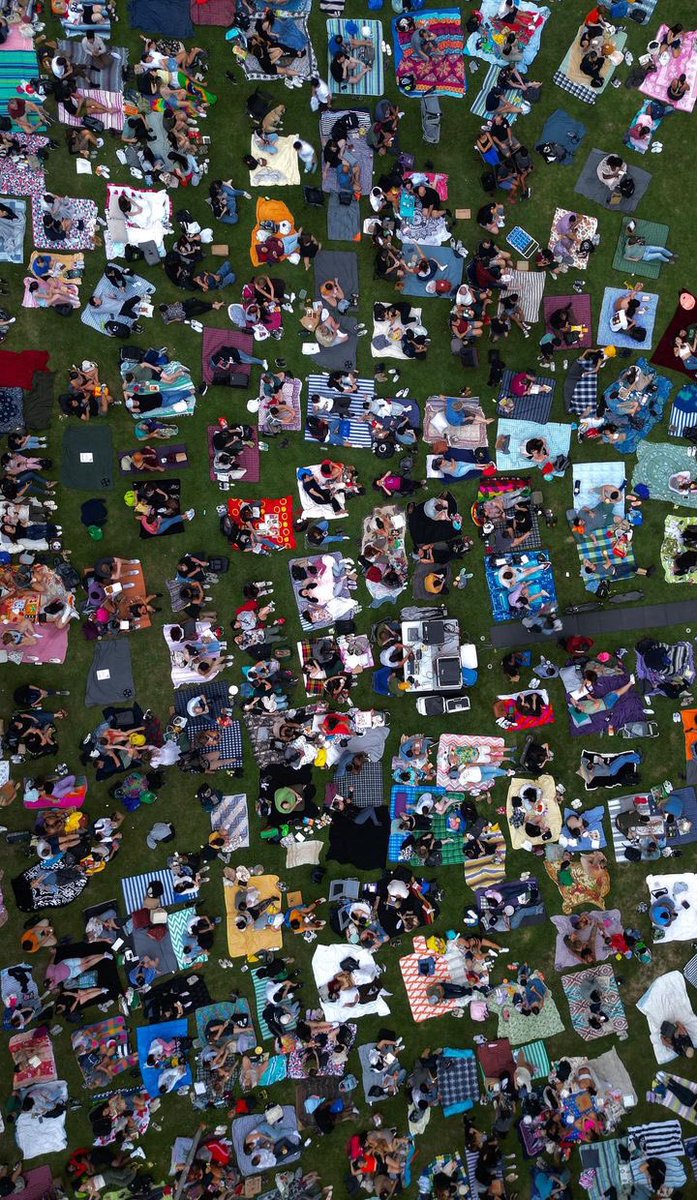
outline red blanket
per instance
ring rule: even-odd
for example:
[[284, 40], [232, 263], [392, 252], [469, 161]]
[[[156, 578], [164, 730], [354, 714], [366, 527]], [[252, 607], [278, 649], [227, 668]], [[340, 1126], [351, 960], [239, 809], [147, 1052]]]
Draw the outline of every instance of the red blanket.
[[19, 352], [4, 350], [0, 350], [0, 384], [4, 387], [18, 387], [28, 390], [32, 386], [34, 375], [37, 371], [46, 371], [49, 360], [49, 355], [48, 351], [27, 350]]
[[[289, 495], [276, 499], [265, 499], [259, 502], [261, 509], [261, 517], [253, 524], [283, 549], [293, 549], [296, 545], [296, 541], [293, 526], [293, 497]], [[243, 506], [251, 502], [243, 498], [235, 498], [228, 499], [227, 506], [229, 516], [234, 520], [238, 520], [240, 511]]]

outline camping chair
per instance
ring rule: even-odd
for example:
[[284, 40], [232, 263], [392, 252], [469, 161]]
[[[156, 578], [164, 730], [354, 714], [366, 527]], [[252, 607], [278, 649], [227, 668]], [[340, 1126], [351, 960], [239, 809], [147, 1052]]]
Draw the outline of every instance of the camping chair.
[[539, 243], [526, 231], [521, 227], [516, 224], [511, 230], [505, 239], [507, 243], [526, 259], [530, 257], [539, 250]]

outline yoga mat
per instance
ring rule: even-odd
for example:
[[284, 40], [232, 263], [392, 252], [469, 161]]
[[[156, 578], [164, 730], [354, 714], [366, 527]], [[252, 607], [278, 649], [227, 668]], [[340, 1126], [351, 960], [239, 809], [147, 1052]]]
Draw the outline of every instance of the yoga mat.
[[635, 184], [635, 190], [631, 197], [620, 197], [619, 202], [610, 203], [611, 191], [597, 178], [597, 168], [608, 152], [594, 148], [590, 153], [583, 167], [574, 189], [577, 194], [581, 194], [606, 208], [625, 213], [631, 213], [635, 211], [650, 185], [652, 175], [633, 164], [630, 165], [629, 173]]
[[68, 489], [97, 492], [113, 489], [113, 448], [111, 427], [107, 424], [92, 424], [66, 428], [63, 435], [61, 471], [61, 483]]

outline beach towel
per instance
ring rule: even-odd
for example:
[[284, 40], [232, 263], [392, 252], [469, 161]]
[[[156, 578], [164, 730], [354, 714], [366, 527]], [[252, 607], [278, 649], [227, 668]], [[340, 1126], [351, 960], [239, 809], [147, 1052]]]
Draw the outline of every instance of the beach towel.
[[686, 436], [687, 430], [692, 430], [697, 423], [697, 384], [686, 384], [678, 392], [673, 403], [669, 417], [668, 432], [670, 436], [679, 437]]
[[[658, 58], [658, 69], [647, 74], [639, 88], [643, 94], [673, 105], [678, 110], [684, 112], [693, 112], [697, 98], [697, 57], [695, 50], [697, 43], [697, 30], [688, 30], [681, 34], [681, 53], [676, 57], [669, 53]], [[674, 101], [669, 99], [667, 90], [672, 80], [685, 73], [689, 89], [680, 100]], [[668, 24], [661, 24], [655, 36], [658, 41], [668, 30]]]
[[[646, 1101], [661, 1105], [682, 1119], [697, 1124], [697, 1083], [672, 1072], [656, 1071], [656, 1079], [646, 1095]], [[681, 1094], [677, 1095], [671, 1088], [671, 1083], [680, 1089]]]
[[634, 190], [631, 196], [625, 196], [620, 193], [613, 192], [598, 178], [597, 169], [602, 160], [606, 158], [609, 152], [595, 148], [590, 152], [575, 186], [575, 192], [607, 208], [624, 213], [634, 213], [651, 183], [651, 175], [633, 164], [629, 166], [628, 175], [634, 183]]
[[[26, 81], [37, 78], [38, 73], [38, 64], [36, 55], [30, 43], [24, 43], [24, 49], [6, 42], [0, 49], [0, 112], [6, 114], [9, 101], [22, 95], [22, 86]], [[36, 116], [32, 115], [29, 119], [40, 128]]]
[[676, 311], [664, 333], [660, 338], [651, 357], [651, 362], [656, 365], [670, 368], [687, 375], [691, 378], [697, 377], [697, 356], [693, 353], [685, 360], [674, 352], [675, 339], [681, 330], [687, 330], [688, 336], [692, 338], [697, 330], [697, 297], [687, 290], [682, 290], [679, 295]]
[[165, 869], [150, 871], [140, 875], [122, 878], [121, 883], [126, 913], [130, 915], [141, 909], [149, 887], [151, 883], [155, 882], [161, 886], [162, 890], [160, 901], [161, 906], [166, 908], [179, 903], [184, 899], [188, 901], [198, 898], [198, 889], [194, 887], [184, 895], [175, 891], [171, 870]]
[[[499, 73], [502, 69], [501, 65], [491, 64], [482, 82], [481, 89], [475, 98], [470, 110], [474, 115], [484, 120], [490, 120], [491, 114], [486, 105], [486, 101], [489, 94], [497, 85]], [[522, 101], [522, 93], [516, 88], [511, 87], [503, 91], [502, 98], [507, 104], [515, 104]], [[517, 119], [518, 112], [508, 112], [505, 119], [512, 125]]]
[[[110, 91], [102, 87], [98, 88], [88, 87], [81, 89], [81, 95], [104, 106], [104, 110], [99, 112], [99, 119], [102, 120], [106, 129], [118, 131], [123, 131], [125, 121], [123, 93], [119, 90]], [[82, 127], [82, 117], [76, 117], [67, 110], [63, 104], [58, 104], [58, 110], [59, 120], [68, 127]]]
[[[340, 34], [347, 44], [352, 39], [365, 40], [371, 43], [371, 49], [374, 56], [370, 70], [355, 84], [340, 84], [332, 82], [332, 90], [341, 94], [382, 97], [384, 93], [383, 59], [381, 47], [383, 40], [383, 27], [380, 21], [361, 17], [360, 20], [331, 18], [327, 20], [328, 60], [328, 72], [327, 79], [332, 80], [331, 67], [333, 57], [332, 50], [332, 39]], [[349, 47], [350, 53], [362, 62], [366, 48], [359, 46]]]
[[[463, 53], [465, 45], [461, 14], [458, 9], [438, 9], [434, 10], [416, 10], [408, 15], [393, 17], [392, 30], [397, 86], [404, 95], [418, 97], [424, 94], [459, 98], [465, 95], [467, 85]], [[414, 35], [421, 29], [428, 30], [435, 38], [434, 53], [426, 58], [414, 49]]]
[[[372, 422], [365, 420], [364, 404], [371, 401], [376, 393], [374, 379], [360, 379], [356, 380], [357, 391], [351, 397], [350, 406], [346, 415], [321, 411], [318, 415], [320, 425], [306, 423], [304, 433], [305, 441], [322, 441], [323, 444], [349, 446], [353, 448], [370, 449], [373, 444], [374, 425], [378, 428], [388, 428], [396, 422], [390, 418], [382, 420], [374, 418]], [[314, 396], [335, 400], [339, 394], [328, 385], [328, 375], [310, 375], [307, 379], [308, 409], [308, 421], [315, 411], [309, 400]], [[411, 411], [416, 410], [416, 423], [413, 427], [418, 429], [420, 422], [417, 405], [413, 402], [410, 406]], [[325, 432], [323, 437], [318, 436], [320, 431]]]
[[[95, 91], [93, 85], [88, 89], [81, 90], [81, 94], [93, 99], [97, 99], [111, 107], [117, 107], [120, 111], [121, 122], [119, 126], [106, 124], [110, 128], [123, 128], [123, 73], [128, 66], [129, 54], [127, 47], [109, 45], [108, 51], [113, 57], [106, 65], [95, 68], [92, 57], [82, 46], [80, 42], [68, 39], [58, 42], [57, 52], [68, 59], [73, 64], [85, 66], [89, 61], [91, 68], [92, 83], [104, 91]], [[81, 120], [66, 112], [60, 119], [67, 124], [80, 126]], [[105, 93], [110, 96], [109, 102], [100, 100]], [[59, 114], [64, 111], [60, 104]], [[107, 122], [113, 118], [107, 117]]]
[[[568, 1002], [572, 1024], [575, 1031], [585, 1042], [608, 1036], [615, 1036], [624, 1041], [628, 1036], [628, 1024], [612, 966], [608, 963], [602, 963], [596, 967], [562, 976], [562, 985]], [[597, 1028], [588, 1021], [594, 1016], [590, 1008], [590, 993], [599, 992], [602, 1013], [609, 1018]]]

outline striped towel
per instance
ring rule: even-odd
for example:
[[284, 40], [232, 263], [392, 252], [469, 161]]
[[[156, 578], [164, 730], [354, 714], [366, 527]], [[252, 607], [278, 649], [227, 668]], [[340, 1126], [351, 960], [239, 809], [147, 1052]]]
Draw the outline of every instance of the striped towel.
[[[669, 1088], [664, 1091], [649, 1090], [646, 1095], [647, 1101], [661, 1105], [682, 1119], [697, 1124], [697, 1114], [693, 1103], [683, 1104]], [[691, 1092], [695, 1101], [697, 1101], [697, 1083], [677, 1075], [670, 1075], [676, 1082]], [[668, 1073], [658, 1072], [658, 1079], [665, 1084]]]
[[[172, 874], [170, 870], [166, 869], [149, 872], [136, 876], [123, 878], [121, 882], [125, 905], [126, 913], [130, 915], [142, 908], [147, 889], [150, 883], [158, 880], [163, 886], [163, 893], [161, 899], [162, 906], [167, 907], [181, 902], [182, 897], [174, 891]], [[195, 900], [198, 896], [198, 889], [187, 894], [187, 900]]]
[[[491, 64], [483, 81], [481, 88], [471, 107], [471, 112], [476, 116], [486, 119], [491, 118], [494, 114], [487, 111], [485, 102], [490, 91], [496, 85], [501, 67]], [[505, 90], [503, 98], [509, 103], [515, 103], [520, 97], [520, 93], [514, 88]], [[508, 113], [506, 118], [510, 125], [516, 120], [518, 114]]]
[[271, 1057], [259, 1082], [260, 1086], [267, 1087], [275, 1083], [283, 1081], [287, 1078], [287, 1058], [284, 1054]]
[[254, 989], [257, 1017], [260, 1033], [262, 1040], [271, 1040], [273, 1036], [266, 1022], [263, 1017], [263, 1010], [266, 1004], [266, 989], [267, 979], [258, 976], [258, 972], [252, 969], [250, 972]]
[[191, 906], [169, 913], [168, 926], [173, 951], [175, 955], [179, 969], [184, 971], [197, 963], [208, 962], [208, 953], [202, 952], [192, 957], [186, 954], [184, 948], [190, 942], [187, 938], [187, 926], [197, 915], [196, 910]]
[[465, 860], [464, 867], [464, 874], [465, 882], [472, 890], [485, 889], [501, 882], [505, 877], [506, 843], [502, 834], [498, 832], [486, 837], [487, 844], [491, 847], [491, 853], [474, 860]]
[[683, 969], [683, 974], [687, 981], [697, 988], [697, 954], [694, 957], [690, 959]]
[[685, 1152], [680, 1123], [677, 1119], [669, 1121], [652, 1123], [630, 1127], [628, 1133], [640, 1142], [642, 1150], [647, 1157], [654, 1156], [663, 1158], [667, 1155], [682, 1156]]
[[[124, 99], [122, 93], [98, 89], [84, 88], [81, 93], [85, 97], [101, 104], [111, 111], [93, 114], [98, 118], [103, 121], [106, 128], [119, 131], [123, 130], [125, 121], [124, 110]], [[75, 117], [64, 108], [63, 104], [58, 105], [60, 123], [75, 127], [82, 126], [82, 117]]]
[[222, 800], [211, 814], [211, 827], [214, 832], [220, 830], [230, 835], [233, 841], [232, 849], [236, 850], [249, 846], [249, 825], [246, 794], [242, 793], [224, 796]]
[[526, 1062], [533, 1068], [532, 1075], [533, 1080], [542, 1078], [547, 1079], [551, 1065], [544, 1041], [537, 1040], [526, 1045], [524, 1053]]
[[523, 271], [513, 270], [511, 287], [502, 292], [502, 296], [507, 297], [514, 293], [518, 295], [524, 319], [527, 323], [536, 323], [540, 318], [540, 306], [542, 302], [546, 277], [544, 272], [534, 271]]
[[[319, 414], [320, 418], [328, 418], [330, 425], [336, 425], [337, 432], [332, 431], [329, 440], [329, 444], [347, 445], [356, 448], [370, 449], [372, 445], [372, 435], [370, 425], [362, 419], [365, 400], [372, 400], [375, 394], [374, 380], [366, 379], [358, 379], [358, 391], [352, 398], [348, 417], [340, 418], [331, 414]], [[335, 399], [338, 393], [327, 386], [328, 375], [310, 375], [307, 380], [308, 398], [314, 395]], [[305, 433], [305, 441], [315, 440], [310, 437], [306, 426]], [[341, 433], [337, 430], [341, 425]]]
[[0, 50], [0, 111], [6, 112], [8, 102], [19, 94], [18, 89], [20, 84], [38, 76], [38, 68], [37, 57], [33, 50], [9, 50], [4, 47]]
[[[375, 50], [375, 57], [371, 68], [356, 85], [335, 84], [334, 93], [367, 96], [384, 96], [383, 54], [380, 47], [384, 39], [381, 21], [361, 18], [361, 37], [371, 42]], [[327, 22], [327, 37], [328, 41], [338, 33], [348, 39], [353, 35], [350, 26], [356, 25], [353, 21], [330, 18]], [[357, 58], [361, 59], [361, 47], [357, 47], [355, 53]], [[370, 32], [364, 35], [363, 31], [367, 27]], [[331, 64], [331, 56], [329, 56], [328, 69]]]

